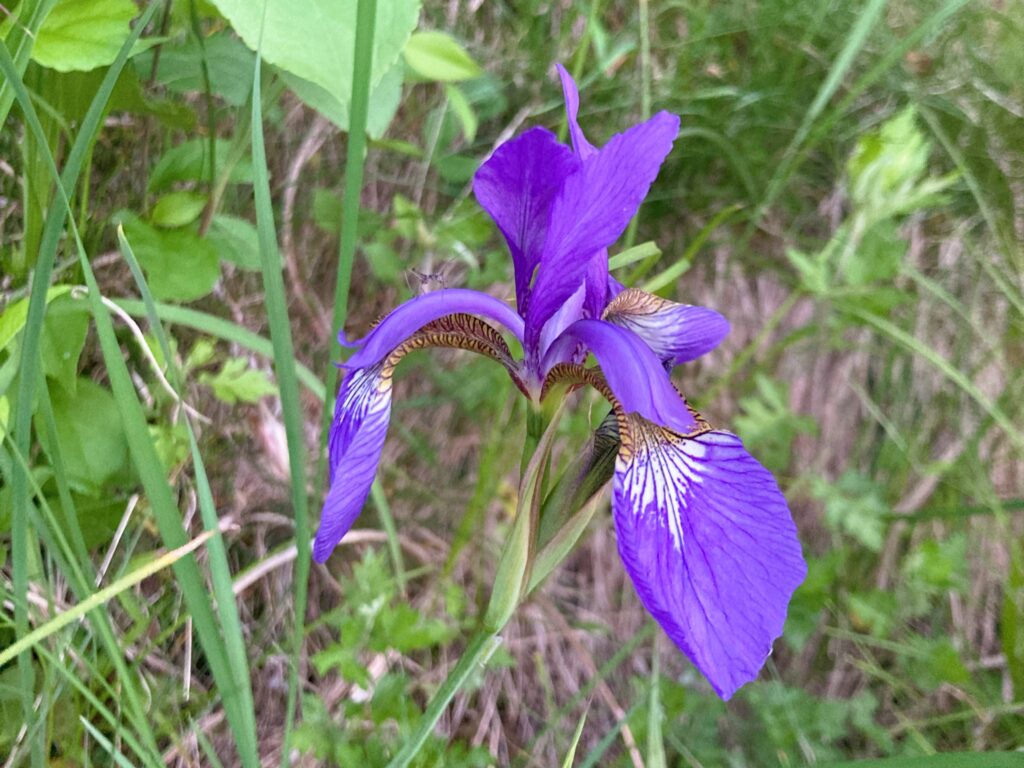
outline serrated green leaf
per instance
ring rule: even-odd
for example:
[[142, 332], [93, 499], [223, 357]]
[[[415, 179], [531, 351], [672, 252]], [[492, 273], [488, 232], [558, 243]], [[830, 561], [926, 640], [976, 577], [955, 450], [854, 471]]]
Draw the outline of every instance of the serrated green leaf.
[[39, 31], [32, 49], [32, 59], [43, 66], [62, 71], [85, 71], [112, 64], [129, 34], [129, 24], [138, 12], [132, 0], [60, 0], [47, 17]]
[[[343, 104], [351, 102], [357, 3], [351, 2], [329, 2], [325, 0], [267, 0], [266, 4], [243, 0], [214, 0], [214, 4], [229, 21], [247, 46], [254, 51], [260, 45], [262, 58], [267, 62], [321, 87]], [[419, 0], [380, 0], [377, 4], [370, 86], [375, 87], [398, 58], [417, 22], [419, 14]]]
[[404, 52], [405, 61], [413, 72], [423, 79], [440, 82], [455, 82], [471, 79], [482, 74], [481, 68], [458, 42], [448, 34], [437, 31], [424, 31], [413, 34], [406, 44]]
[[166, 194], [158, 200], [150, 215], [150, 222], [155, 226], [166, 229], [175, 229], [192, 223], [200, 216], [206, 204], [207, 198], [205, 194], [183, 191]]

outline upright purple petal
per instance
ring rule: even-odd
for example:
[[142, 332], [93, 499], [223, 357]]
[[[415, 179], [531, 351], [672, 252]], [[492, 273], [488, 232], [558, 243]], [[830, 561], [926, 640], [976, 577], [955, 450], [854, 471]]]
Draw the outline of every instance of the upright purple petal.
[[552, 202], [566, 177], [576, 170], [580, 162], [568, 147], [559, 143], [553, 134], [542, 128], [535, 128], [500, 146], [478, 170], [474, 178], [474, 192], [480, 204], [491, 216], [506, 239], [514, 263], [517, 304], [521, 311], [525, 309], [533, 274], [539, 260], [550, 220]]
[[556, 65], [562, 85], [566, 109], [568, 126], [575, 153], [582, 159], [586, 159], [597, 152], [596, 148], [586, 139], [578, 123], [579, 93], [575, 82], [566, 69], [560, 63]]
[[629, 288], [618, 294], [606, 307], [603, 317], [606, 321], [631, 330], [641, 338], [662, 361], [675, 365], [696, 359], [717, 347], [727, 335], [730, 327], [728, 321], [716, 311], [701, 307], [675, 303], [638, 289]]
[[358, 351], [347, 360], [344, 367], [353, 369], [371, 366], [383, 359], [399, 344], [425, 325], [444, 316], [459, 313], [482, 316], [498, 323], [522, 341], [523, 337], [523, 321], [513, 309], [499, 299], [477, 291], [465, 289], [444, 289], [419, 296], [403, 303], [382, 319], [365, 338], [355, 343], [340, 339], [341, 343], [359, 347]]
[[607, 144], [586, 160], [578, 170], [567, 178], [552, 204], [550, 224], [541, 250], [543, 255], [539, 265], [527, 312], [526, 342], [528, 346], [535, 344], [543, 324], [577, 288], [584, 279], [592, 258], [619, 238], [643, 200], [678, 132], [679, 117], [662, 111], [649, 120], [613, 137]]
[[373, 481], [386, 437], [391, 405], [390, 369], [381, 363], [371, 367], [347, 371], [339, 391], [334, 418], [329, 438], [329, 462], [331, 485], [322, 511], [320, 524], [315, 538], [313, 556], [317, 562], [324, 562], [351, 527], [364, 505]]
[[600, 320], [580, 320], [568, 328], [550, 348], [544, 360], [544, 370], [566, 359], [578, 343], [583, 343], [596, 357], [606, 380], [616, 399], [626, 413], [636, 413], [654, 423], [683, 434], [693, 431], [698, 425], [683, 399], [672, 384], [660, 361], [641, 339], [630, 331]]
[[772, 476], [745, 450], [739, 438], [727, 432], [709, 431], [689, 438], [672, 435], [635, 417], [627, 417], [628, 432], [615, 467], [613, 510], [620, 555], [643, 604], [671, 638], [693, 662], [720, 696], [727, 700], [740, 686], [756, 678], [783, 627], [790, 598], [807, 573], [791, 514]]

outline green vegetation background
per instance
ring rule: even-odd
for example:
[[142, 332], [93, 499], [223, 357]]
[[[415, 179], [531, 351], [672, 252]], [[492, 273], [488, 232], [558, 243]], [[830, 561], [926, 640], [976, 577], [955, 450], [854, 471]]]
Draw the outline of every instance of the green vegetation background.
[[[898, 766], [1013, 766], [1024, 743], [1024, 418], [1024, 5], [1018, 0], [745, 0], [472, 2], [270, 0], [266, 5], [238, 0], [24, 0], [0, 5], [0, 650], [0, 765], [681, 766], [790, 767], [888, 756]], [[519, 610], [485, 666], [455, 667], [484, 606], [514, 508], [525, 407], [501, 370], [462, 353], [414, 354], [400, 367], [390, 437], [368, 510], [327, 566], [310, 568], [307, 546], [324, 489], [323, 428], [336, 378], [338, 324], [357, 337], [399, 300], [446, 285], [512, 296], [510, 264], [499, 235], [469, 194], [471, 174], [496, 144], [535, 124], [566, 132], [553, 62], [564, 62], [582, 86], [581, 122], [595, 144], [660, 108], [682, 115], [681, 137], [612, 263], [619, 280], [725, 313], [734, 328], [723, 348], [677, 372], [676, 382], [714, 423], [734, 430], [779, 478], [798, 522], [811, 570], [762, 677], [724, 705], [642, 611], [619, 564], [605, 503], [574, 553]], [[583, 394], [557, 451], [571, 457], [605, 412]]]

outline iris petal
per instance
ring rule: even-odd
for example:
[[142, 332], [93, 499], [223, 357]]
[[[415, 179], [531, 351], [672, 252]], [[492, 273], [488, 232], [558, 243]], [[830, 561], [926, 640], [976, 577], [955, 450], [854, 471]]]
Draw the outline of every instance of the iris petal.
[[581, 159], [585, 159], [597, 152], [596, 148], [586, 139], [578, 123], [579, 95], [578, 89], [574, 80], [565, 68], [560, 64], [556, 64], [562, 85], [566, 109], [567, 120], [570, 134], [575, 152]]
[[696, 359], [717, 347], [729, 332], [729, 322], [720, 314], [708, 308], [675, 303], [638, 289], [628, 288], [617, 295], [606, 307], [603, 317], [606, 321], [628, 329], [639, 335], [662, 361], [675, 365]]
[[553, 134], [542, 128], [535, 128], [501, 145], [476, 173], [473, 184], [474, 192], [480, 204], [491, 216], [506, 239], [514, 264], [517, 303], [521, 311], [525, 311], [531, 280], [540, 258], [551, 215], [551, 205], [565, 178], [579, 167], [579, 161], [568, 147], [559, 143]]
[[550, 224], [541, 250], [542, 254], [526, 316], [526, 344], [534, 346], [545, 322], [577, 288], [584, 280], [592, 258], [617, 240], [637, 211], [678, 133], [679, 117], [662, 111], [649, 120], [613, 137], [606, 145], [582, 163], [581, 168], [566, 178], [552, 205]]
[[519, 376], [519, 370], [500, 332], [473, 315], [456, 313], [433, 320], [398, 342], [367, 366], [355, 367], [350, 359], [339, 391], [328, 442], [331, 486], [324, 505], [314, 545], [314, 559], [323, 563], [351, 527], [364, 505], [373, 481], [385, 441], [391, 406], [391, 383], [394, 369], [403, 357], [413, 350], [429, 347], [450, 347], [476, 352], [504, 364], [513, 380], [525, 393], [526, 389]]
[[623, 443], [617, 462], [614, 482], [613, 509], [620, 555], [644, 606], [723, 698], [728, 699], [739, 687], [755, 678], [771, 651], [774, 639], [781, 635], [789, 599], [807, 572], [789, 509], [771, 474], [746, 451], [738, 437], [727, 432], [707, 431], [688, 437], [671, 434], [633, 415], [626, 415], [620, 429]]
[[684, 434], [694, 430], [698, 425], [685, 402], [673, 385], [659, 360], [637, 335], [628, 330], [603, 321], [586, 319], [578, 321], [568, 328], [550, 348], [545, 358], [545, 370], [570, 358], [572, 351], [578, 343], [584, 344], [596, 357], [609, 388], [625, 412], [639, 414], [649, 421]]
[[442, 317], [458, 313], [482, 316], [499, 323], [521, 340], [523, 336], [523, 321], [516, 312], [503, 301], [478, 291], [463, 289], [443, 289], [419, 296], [401, 304], [379, 322], [366, 337], [357, 342], [348, 341], [344, 336], [340, 337], [340, 344], [360, 347], [343, 365], [347, 368], [360, 368], [373, 365], [383, 359], [397, 346], [421, 328]]
[[349, 371], [344, 378], [338, 396], [336, 411], [329, 438], [329, 461], [331, 486], [322, 511], [320, 524], [315, 538], [313, 556], [315, 561], [324, 562], [351, 527], [364, 505], [371, 488], [386, 437], [391, 405], [390, 366], [380, 363], [370, 368]]

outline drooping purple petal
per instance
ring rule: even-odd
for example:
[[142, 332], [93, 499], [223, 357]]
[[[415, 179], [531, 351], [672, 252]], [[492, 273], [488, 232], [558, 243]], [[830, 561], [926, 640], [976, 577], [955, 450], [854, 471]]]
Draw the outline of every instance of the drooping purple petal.
[[384, 358], [399, 344], [425, 325], [444, 316], [459, 313], [481, 316], [497, 322], [522, 341], [523, 337], [523, 321], [513, 309], [499, 299], [477, 291], [465, 289], [445, 289], [428, 293], [409, 300], [400, 305], [380, 321], [367, 336], [358, 342], [347, 342], [359, 346], [359, 350], [347, 360], [343, 367], [352, 369], [372, 366]]
[[543, 368], [546, 372], [554, 365], [567, 359], [577, 343], [583, 343], [596, 357], [609, 387], [625, 412], [639, 414], [648, 420], [683, 434], [690, 432], [698, 425], [683, 399], [672, 384], [660, 361], [639, 337], [630, 331], [600, 320], [580, 320], [568, 328], [551, 347], [545, 357]]
[[560, 63], [556, 65], [562, 85], [566, 109], [568, 126], [575, 153], [582, 159], [586, 159], [598, 151], [587, 140], [578, 123], [579, 93], [575, 82], [566, 69]]
[[667, 154], [678, 131], [679, 117], [662, 111], [649, 120], [613, 137], [607, 144], [586, 160], [578, 170], [566, 178], [552, 205], [550, 223], [541, 251], [543, 255], [539, 265], [526, 316], [526, 345], [535, 345], [544, 323], [584, 280], [591, 258], [618, 239], [639, 207]]
[[313, 556], [315, 561], [324, 562], [351, 527], [364, 505], [374, 478], [386, 436], [391, 406], [390, 373], [382, 377], [383, 363], [369, 367], [347, 371], [339, 391], [334, 418], [329, 438], [330, 489], [323, 507], [320, 524], [315, 538]]
[[741, 686], [755, 678], [772, 649], [772, 643], [782, 632], [789, 600], [807, 572], [789, 509], [771, 474], [745, 450], [738, 436], [713, 430], [688, 438], [671, 435], [635, 417], [626, 417], [630, 432], [617, 459], [614, 483], [613, 508], [620, 555], [643, 604], [671, 638], [693, 662], [720, 696], [727, 700]]
[[541, 251], [550, 221], [552, 202], [566, 177], [578, 168], [579, 161], [568, 147], [559, 143], [552, 133], [542, 128], [535, 128], [500, 146], [478, 170], [472, 186], [479, 203], [491, 216], [506, 239], [514, 264], [517, 304], [522, 312], [526, 307], [531, 280], [541, 256]]
[[606, 321], [628, 329], [639, 335], [662, 361], [675, 365], [696, 359], [717, 347], [728, 334], [730, 327], [728, 321], [716, 311], [702, 307], [675, 303], [638, 289], [630, 288], [621, 292], [607, 305], [603, 317]]

